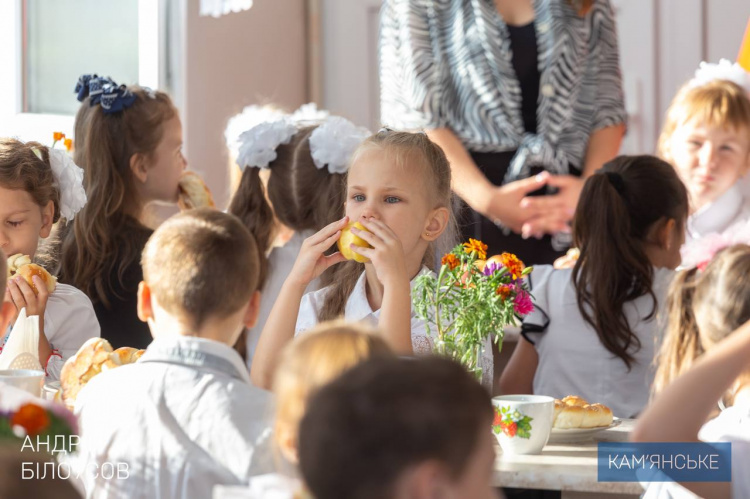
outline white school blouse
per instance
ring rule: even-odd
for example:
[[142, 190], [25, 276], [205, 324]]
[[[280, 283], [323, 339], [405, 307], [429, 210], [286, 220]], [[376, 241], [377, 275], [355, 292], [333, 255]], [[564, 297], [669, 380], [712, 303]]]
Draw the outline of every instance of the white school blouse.
[[[347, 321], [358, 322], [362, 321], [373, 327], [377, 327], [379, 322], [380, 310], [372, 311], [366, 296], [366, 284], [365, 273], [363, 271], [346, 303], [344, 317]], [[318, 313], [322, 307], [329, 288], [327, 287], [303, 296], [295, 329], [295, 335], [310, 329], [318, 324]], [[411, 335], [413, 351], [417, 355], [428, 355], [432, 353], [436, 332], [429, 330], [424, 321], [418, 318], [412, 303], [411, 310]], [[493, 357], [491, 345], [488, 340], [483, 350], [481, 361], [483, 373], [482, 385], [491, 391], [493, 384]], [[420, 273], [431, 272], [427, 267], [423, 267]], [[412, 290], [415, 282], [416, 277], [411, 282]]]
[[[258, 318], [256, 326], [248, 330], [246, 342], [247, 350], [247, 366], [250, 370], [256, 347], [266, 322], [277, 299], [284, 282], [290, 274], [304, 240], [314, 234], [313, 230], [295, 232], [286, 244], [280, 247], [273, 248], [268, 258], [268, 276], [267, 281], [261, 292], [261, 298]], [[314, 291], [320, 288], [320, 279], [315, 279], [306, 287], [306, 292]]]
[[686, 245], [693, 241], [707, 236], [711, 234], [722, 234], [750, 220], [750, 205], [744, 197], [739, 183], [735, 183], [731, 188], [715, 201], [703, 207], [689, 217], [687, 222]]
[[[46, 367], [47, 381], [59, 380], [61, 370], [66, 360], [77, 353], [80, 347], [89, 339], [93, 337], [100, 337], [100, 326], [95, 314], [91, 301], [85, 294], [73, 286], [58, 283], [53, 293], [49, 295], [44, 316], [44, 333], [53, 350], [58, 354], [51, 357]], [[39, 359], [43, 366], [47, 359]], [[8, 338], [3, 339], [3, 345]]]
[[674, 274], [672, 270], [661, 268], [654, 269], [653, 290], [658, 302], [655, 316], [649, 321], [644, 320], [652, 311], [654, 304], [650, 295], [645, 295], [625, 304], [625, 314], [631, 327], [640, 340], [640, 350], [631, 352], [635, 360], [629, 372], [625, 363], [606, 349], [601, 343], [595, 330], [583, 318], [579, 311], [572, 279], [573, 269], [554, 270], [550, 265], [536, 266], [528, 278], [536, 308], [523, 322], [522, 335], [535, 346], [539, 359], [533, 382], [533, 393], [561, 398], [570, 395], [580, 396], [592, 403], [602, 403], [610, 407], [616, 417], [631, 418], [638, 415], [647, 404], [654, 373], [652, 365], [657, 340], [661, 337], [658, 316], [664, 304], [668, 287]]
[[[723, 411], [715, 418], [704, 424], [697, 437], [704, 442], [732, 442], [731, 471], [731, 498], [750, 498], [750, 475], [748, 471], [750, 467], [750, 399], [728, 408]], [[643, 484], [646, 489], [643, 499], [693, 499], [699, 497], [675, 482], [652, 482]]]

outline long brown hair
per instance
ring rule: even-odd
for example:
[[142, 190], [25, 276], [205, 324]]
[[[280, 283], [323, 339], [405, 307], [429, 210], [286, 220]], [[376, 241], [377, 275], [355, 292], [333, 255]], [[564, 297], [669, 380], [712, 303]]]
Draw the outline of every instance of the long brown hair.
[[578, 308], [583, 317], [595, 330], [602, 345], [630, 368], [634, 361], [633, 352], [640, 349], [641, 343], [628, 321], [623, 308], [626, 303], [644, 295], [651, 295], [654, 305], [652, 311], [644, 320], [652, 319], [657, 308], [657, 299], [653, 291], [653, 267], [646, 254], [647, 236], [655, 224], [675, 220], [678, 227], [683, 227], [688, 213], [688, 201], [686, 189], [671, 166], [657, 157], [645, 156], [620, 156], [605, 164], [602, 169], [587, 180], [582, 191], [573, 222], [574, 241], [581, 253], [573, 271], [573, 280], [576, 291]]
[[[446, 207], [452, 213], [451, 169], [443, 150], [423, 133], [414, 133], [384, 130], [365, 140], [355, 153], [351, 161], [352, 165], [362, 153], [373, 148], [383, 150], [386, 154], [391, 154], [394, 160], [405, 168], [411, 168], [415, 165], [420, 168], [425, 180], [424, 184], [431, 197], [434, 207]], [[334, 282], [329, 288], [318, 316], [319, 321], [333, 320], [344, 315], [346, 303], [362, 271], [362, 265], [354, 261], [347, 261], [337, 266]], [[435, 267], [434, 248], [431, 244], [424, 256], [423, 264], [431, 268]], [[452, 217], [445, 233], [451, 234], [450, 226], [456, 224]]]
[[668, 325], [665, 337], [655, 361], [657, 369], [652, 390], [654, 394], [658, 393], [693, 365], [696, 359], [750, 319], [750, 252], [750, 246], [742, 244], [722, 249], [702, 272], [695, 268], [681, 271], [672, 282], [667, 299]]
[[132, 86], [128, 89], [137, 97], [132, 105], [121, 112], [105, 114], [99, 105], [90, 106], [89, 97], [85, 98], [77, 115], [76, 136], [75, 160], [85, 171], [84, 182], [88, 203], [77, 215], [72, 228], [68, 229], [63, 241], [61, 268], [61, 280], [83, 290], [94, 303], [101, 303], [108, 307], [112, 286], [108, 278], [116, 268], [120, 281], [128, 265], [139, 261], [144, 241], [128, 236], [134, 229], [145, 229], [136, 218], [143, 208], [134, 188], [133, 174], [130, 167], [130, 159], [136, 153], [152, 155], [162, 138], [164, 123], [177, 115], [177, 111], [167, 93]]
[[[310, 230], [317, 232], [327, 225], [343, 217], [344, 207], [344, 176], [316, 167], [311, 156], [309, 137], [318, 126], [309, 126], [299, 130], [287, 144], [281, 144], [276, 150], [277, 158], [269, 164], [267, 190], [263, 185], [259, 168], [246, 167], [241, 177], [240, 185], [229, 203], [229, 212], [240, 218], [256, 239], [261, 250], [267, 252], [271, 248], [276, 220], [296, 232]], [[321, 282], [324, 286], [330, 284], [333, 272], [326, 272], [321, 277]]]

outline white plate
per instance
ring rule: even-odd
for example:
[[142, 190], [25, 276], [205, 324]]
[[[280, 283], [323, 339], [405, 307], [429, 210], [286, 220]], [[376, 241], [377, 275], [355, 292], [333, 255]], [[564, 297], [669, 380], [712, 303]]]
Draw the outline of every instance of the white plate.
[[591, 440], [596, 434], [618, 426], [621, 424], [622, 420], [614, 416], [613, 421], [610, 425], [605, 427], [587, 428], [563, 429], [552, 428], [549, 440], [548, 441], [549, 444], [564, 443], [573, 443]]

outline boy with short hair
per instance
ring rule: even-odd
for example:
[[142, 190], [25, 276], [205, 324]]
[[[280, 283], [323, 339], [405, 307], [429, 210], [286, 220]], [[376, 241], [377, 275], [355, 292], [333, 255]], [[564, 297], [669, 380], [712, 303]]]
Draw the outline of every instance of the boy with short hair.
[[[269, 431], [269, 394], [252, 386], [243, 360], [232, 348], [244, 327], [254, 326], [259, 306], [258, 280], [261, 254], [253, 237], [236, 217], [212, 209], [191, 210], [167, 220], [151, 237], [144, 250], [142, 260], [144, 279], [138, 290], [138, 316], [148, 324], [155, 339], [137, 363], [116, 368], [92, 379], [79, 395], [76, 404], [81, 429], [80, 464], [86, 466], [83, 476], [88, 496], [189, 498], [211, 497], [214, 484], [237, 485], [247, 483], [251, 475], [266, 471], [271, 458], [266, 454]], [[107, 468], [112, 466], [116, 472], [113, 478]]]

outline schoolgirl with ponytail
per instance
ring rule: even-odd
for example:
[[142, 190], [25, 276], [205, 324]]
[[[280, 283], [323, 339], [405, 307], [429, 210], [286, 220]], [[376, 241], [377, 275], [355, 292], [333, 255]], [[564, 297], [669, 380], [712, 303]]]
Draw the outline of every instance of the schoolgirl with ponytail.
[[668, 286], [680, 261], [680, 248], [684, 241], [688, 206], [687, 191], [672, 167], [668, 163], [651, 156], [621, 156], [611, 161], [586, 181], [574, 218], [573, 230], [575, 243], [580, 249], [580, 257], [573, 268], [556, 270], [549, 266], [537, 266], [530, 276], [536, 310], [524, 320], [523, 335], [501, 379], [502, 393], [537, 393], [561, 398], [571, 394], [608, 405], [618, 417], [634, 417], [647, 405], [653, 374], [651, 368], [658, 331], [658, 318]]
[[[268, 265], [263, 267], [261, 304], [256, 326], [243, 334], [244, 345], [237, 346], [250, 368], [259, 338], [284, 282], [290, 273], [305, 239], [344, 216], [344, 182], [349, 158], [370, 132], [338, 116], [331, 116], [307, 105], [291, 115], [274, 112], [268, 121], [263, 121], [241, 134], [238, 139], [237, 163], [242, 171], [239, 185], [230, 202], [229, 212], [238, 217], [255, 237], [259, 247], [268, 257]], [[332, 284], [336, 268], [332, 268], [310, 282], [305, 291], [310, 292]]]

